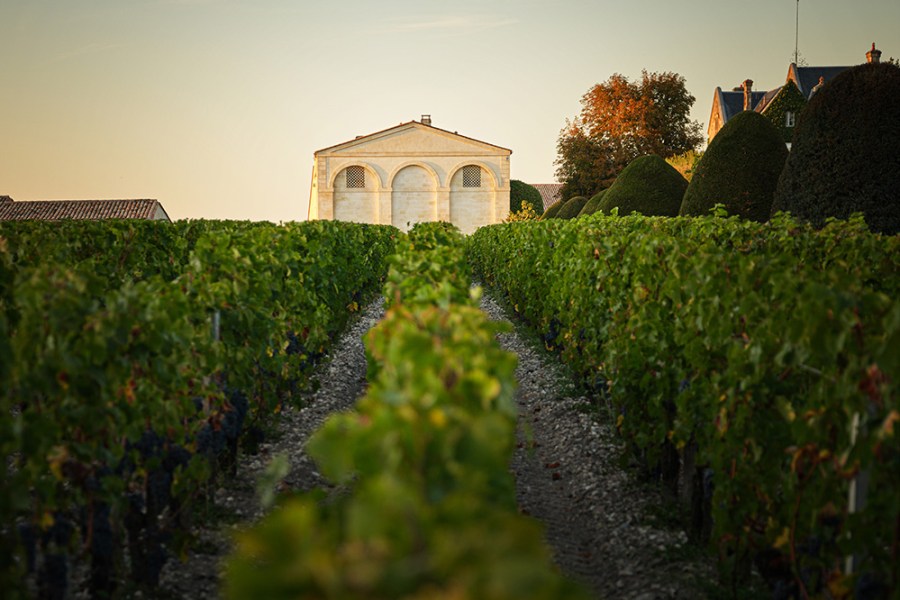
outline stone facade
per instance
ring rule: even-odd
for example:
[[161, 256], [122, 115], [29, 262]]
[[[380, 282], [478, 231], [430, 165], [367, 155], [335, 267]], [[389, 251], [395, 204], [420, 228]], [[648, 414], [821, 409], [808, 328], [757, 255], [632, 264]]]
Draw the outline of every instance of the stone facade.
[[425, 221], [449, 221], [467, 234], [484, 225], [501, 222], [509, 214], [510, 150], [431, 126], [429, 119], [423, 117], [421, 122], [413, 121], [315, 152], [308, 219], [329, 219], [379, 224], [391, 224], [406, 232], [415, 223]]

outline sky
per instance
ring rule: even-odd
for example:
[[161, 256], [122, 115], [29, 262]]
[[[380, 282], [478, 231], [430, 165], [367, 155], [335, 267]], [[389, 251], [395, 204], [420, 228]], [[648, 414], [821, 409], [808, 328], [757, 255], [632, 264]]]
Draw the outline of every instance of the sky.
[[[696, 101], [691, 116], [706, 130], [716, 85], [729, 90], [750, 77], [756, 89], [768, 90], [783, 84], [795, 49], [797, 0], [454, 0], [340, 0], [0, 0], [0, 193], [16, 200], [158, 198], [171, 218], [242, 219], [282, 222], [306, 219], [314, 151], [431, 114], [434, 126], [511, 149], [511, 177], [531, 184], [555, 181], [556, 142], [566, 121], [580, 113], [580, 99], [589, 88], [616, 73], [639, 80], [642, 70], [679, 72]], [[900, 0], [800, 0], [799, 47], [801, 61], [812, 66], [861, 64], [874, 41], [885, 59], [900, 56]]]

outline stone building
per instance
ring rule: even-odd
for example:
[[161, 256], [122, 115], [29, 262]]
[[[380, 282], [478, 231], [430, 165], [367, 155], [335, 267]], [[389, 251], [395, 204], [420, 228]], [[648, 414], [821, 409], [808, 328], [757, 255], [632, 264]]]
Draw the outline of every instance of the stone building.
[[430, 116], [423, 115], [421, 121], [412, 121], [315, 152], [311, 186], [308, 218], [393, 225], [406, 232], [414, 223], [426, 221], [449, 221], [467, 234], [481, 226], [500, 222], [508, 216], [510, 187], [510, 150], [432, 126]]
[[[768, 91], [752, 90], [753, 80], [747, 79], [740, 86], [724, 92], [720, 86], [715, 89], [708, 129], [708, 139], [710, 142], [726, 122], [737, 113], [747, 110], [753, 110], [767, 116], [780, 131], [789, 147], [798, 115], [818, 89], [851, 66], [800, 66], [790, 63], [784, 85]], [[866, 62], [879, 62], [881, 54], [873, 42], [871, 49], [866, 54]]]

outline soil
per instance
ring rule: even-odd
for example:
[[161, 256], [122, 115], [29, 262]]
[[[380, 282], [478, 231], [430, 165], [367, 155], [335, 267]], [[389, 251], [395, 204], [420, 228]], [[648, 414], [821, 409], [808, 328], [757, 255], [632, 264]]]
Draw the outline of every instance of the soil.
[[[668, 519], [674, 508], [656, 486], [641, 482], [623, 459], [625, 451], [606, 412], [578, 392], [560, 361], [535, 343], [521, 326], [498, 338], [503, 348], [518, 355], [519, 447], [510, 466], [517, 479], [517, 495], [521, 512], [543, 521], [556, 564], [562, 572], [594, 590], [596, 597], [643, 600], [705, 597], [715, 575], [708, 554], [690, 545], [685, 534]], [[222, 562], [230, 550], [230, 533], [255, 521], [264, 515], [256, 495], [256, 481], [275, 455], [289, 457], [291, 469], [280, 485], [280, 491], [305, 491], [328, 485], [304, 451], [305, 442], [330, 414], [351, 409], [356, 399], [366, 391], [366, 366], [362, 336], [384, 315], [381, 298], [367, 305], [317, 371], [318, 389], [305, 398], [301, 408], [284, 408], [274, 438], [261, 445], [257, 454], [241, 456], [237, 477], [217, 490], [211, 512], [216, 515], [195, 527], [196, 544], [183, 561], [171, 559], [165, 567], [157, 597], [195, 599], [218, 598]], [[505, 311], [486, 293], [481, 307], [493, 319], [506, 320]]]

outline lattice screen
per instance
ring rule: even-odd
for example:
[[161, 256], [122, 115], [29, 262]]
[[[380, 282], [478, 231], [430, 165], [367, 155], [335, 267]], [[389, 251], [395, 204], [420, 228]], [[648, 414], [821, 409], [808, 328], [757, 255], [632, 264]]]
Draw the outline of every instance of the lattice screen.
[[346, 188], [366, 188], [365, 177], [365, 169], [360, 166], [351, 166], [346, 169]]
[[481, 187], [481, 168], [478, 166], [465, 166], [463, 169], [463, 187], [473, 188], [477, 188]]

